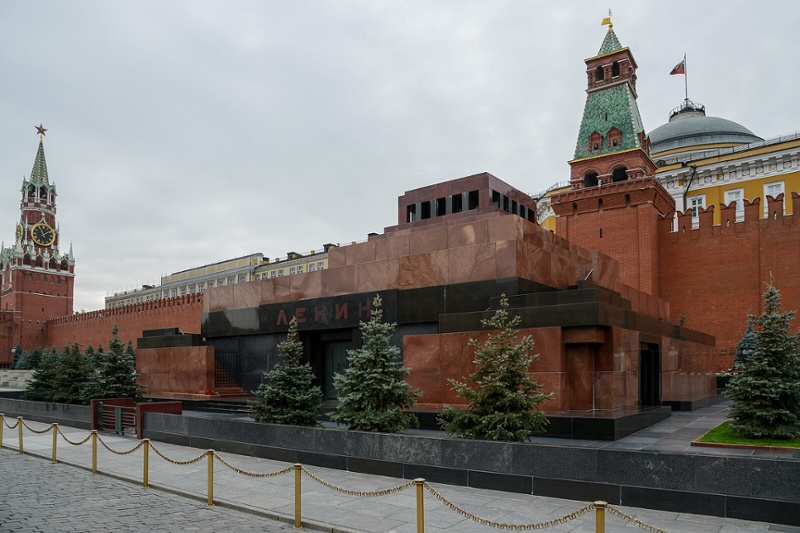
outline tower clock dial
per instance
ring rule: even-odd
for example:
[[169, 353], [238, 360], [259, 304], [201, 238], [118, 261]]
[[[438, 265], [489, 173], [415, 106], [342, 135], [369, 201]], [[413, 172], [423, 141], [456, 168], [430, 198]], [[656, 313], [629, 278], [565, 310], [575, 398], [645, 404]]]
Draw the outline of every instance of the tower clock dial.
[[50, 246], [55, 240], [56, 235], [54, 229], [44, 222], [40, 222], [32, 227], [31, 233], [33, 241], [40, 246]]

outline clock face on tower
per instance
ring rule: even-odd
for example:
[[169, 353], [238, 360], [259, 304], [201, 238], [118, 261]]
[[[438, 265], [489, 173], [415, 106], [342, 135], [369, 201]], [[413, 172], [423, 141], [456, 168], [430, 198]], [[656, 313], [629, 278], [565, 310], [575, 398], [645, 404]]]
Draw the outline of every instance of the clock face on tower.
[[41, 222], [33, 226], [31, 233], [33, 241], [41, 246], [50, 246], [55, 240], [56, 235], [54, 230], [50, 226], [43, 222]]

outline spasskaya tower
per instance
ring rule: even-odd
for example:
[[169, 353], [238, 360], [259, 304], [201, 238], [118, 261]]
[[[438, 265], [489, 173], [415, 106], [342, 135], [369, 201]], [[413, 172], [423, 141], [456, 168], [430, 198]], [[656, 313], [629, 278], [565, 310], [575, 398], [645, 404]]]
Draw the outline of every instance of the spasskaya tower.
[[25, 350], [44, 345], [46, 337], [45, 323], [48, 318], [72, 314], [75, 262], [71, 245], [67, 252], [63, 252], [60, 231], [56, 218], [56, 186], [49, 179], [44, 150], [43, 141], [46, 129], [40, 125], [36, 128], [39, 134], [39, 143], [30, 177], [23, 180], [21, 189], [20, 215], [16, 227], [13, 245], [0, 247], [0, 363], [11, 361], [13, 349], [18, 346]]

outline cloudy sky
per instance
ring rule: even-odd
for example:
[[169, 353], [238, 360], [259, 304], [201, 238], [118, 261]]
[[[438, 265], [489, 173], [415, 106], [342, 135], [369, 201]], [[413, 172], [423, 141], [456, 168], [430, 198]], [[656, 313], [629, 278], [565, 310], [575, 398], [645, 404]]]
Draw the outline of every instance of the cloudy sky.
[[18, 218], [21, 180], [31, 172], [38, 141], [34, 124], [48, 127], [45, 145], [49, 174], [58, 191], [58, 211], [63, 251], [72, 243], [77, 260], [75, 311], [100, 309], [107, 294], [159, 281], [161, 275], [259, 251], [272, 258], [363, 238], [396, 223], [396, 199], [407, 190], [484, 171], [533, 194], [568, 176], [585, 98], [584, 59], [596, 55], [606, 30], [599, 24], [611, 7], [615, 32], [637, 59], [639, 106], [647, 131], [661, 125], [684, 97], [683, 77], [667, 74], [688, 53], [689, 97], [706, 105], [708, 114], [737, 121], [764, 138], [800, 130], [796, 52], [800, 44], [800, 4], [793, 0], [628, 2], [500, 0], [382, 1], [79, 1], [43, 0], [0, 3], [0, 239], [10, 245]]

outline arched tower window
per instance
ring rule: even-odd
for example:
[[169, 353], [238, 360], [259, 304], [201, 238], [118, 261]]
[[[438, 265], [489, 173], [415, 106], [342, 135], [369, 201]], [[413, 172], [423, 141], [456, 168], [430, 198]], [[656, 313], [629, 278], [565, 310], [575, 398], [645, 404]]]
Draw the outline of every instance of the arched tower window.
[[39, 189], [39, 198], [42, 199], [46, 199], [47, 197], [47, 188], [43, 186]]
[[31, 185], [30, 185], [28, 189], [28, 197], [31, 198], [35, 198], [36, 194], [36, 190], [35, 186]]
[[584, 176], [583, 183], [584, 187], [596, 187], [598, 184], [598, 174], [595, 172], [587, 172]]
[[68, 269], [68, 263], [66, 259], [62, 259], [60, 267], [62, 271], [67, 271]]
[[597, 68], [596, 66], [595, 73], [596, 81], [603, 81], [604, 79], [604, 71], [602, 66], [598, 66]]
[[43, 260], [41, 256], [38, 256], [35, 263], [35, 266], [40, 268], [44, 266], [43, 264]]
[[612, 173], [612, 182], [617, 182], [624, 181], [628, 179], [627, 174], [627, 169], [623, 166], [619, 166], [614, 169]]
[[603, 148], [603, 136], [595, 130], [589, 137], [589, 151], [591, 152], [599, 150]]
[[612, 63], [612, 77], [618, 77], [620, 74], [620, 66], [617, 60]]

